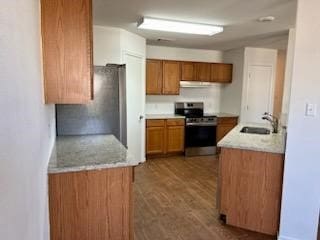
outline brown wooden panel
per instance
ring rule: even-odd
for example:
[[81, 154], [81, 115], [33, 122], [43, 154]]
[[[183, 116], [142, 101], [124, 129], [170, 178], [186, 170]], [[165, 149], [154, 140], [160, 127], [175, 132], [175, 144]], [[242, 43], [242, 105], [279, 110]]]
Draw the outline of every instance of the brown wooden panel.
[[41, 20], [42, 34], [43, 60], [45, 99], [46, 103], [87, 103], [92, 99], [93, 87], [92, 77], [93, 73], [92, 67], [92, 4], [91, 0], [41, 0]]
[[182, 62], [181, 65], [181, 80], [184, 81], [194, 81], [196, 80], [196, 76], [195, 65], [193, 62]]
[[185, 119], [167, 119], [166, 121], [166, 125], [169, 126], [184, 126], [185, 124]]
[[165, 148], [165, 127], [163, 126], [161, 127], [147, 127], [146, 130], [146, 153], [147, 155], [154, 154], [164, 154], [166, 149]]
[[274, 93], [274, 100], [273, 115], [279, 118], [281, 117], [282, 106], [282, 102], [284, 89], [285, 71], [286, 61], [286, 51], [284, 50], [280, 50], [278, 51], [277, 62], [276, 77]]
[[212, 63], [211, 66], [211, 81], [214, 82], [227, 83], [231, 83], [232, 81], [232, 77], [233, 65], [231, 64], [216, 63]]
[[232, 130], [237, 124], [223, 124], [222, 126], [222, 124], [217, 126], [217, 133], [216, 137], [217, 141], [218, 142]]
[[218, 124], [237, 124], [238, 120], [238, 117], [218, 117]]
[[162, 93], [162, 61], [160, 60], [156, 60], [148, 59], [146, 62], [146, 94], [149, 95], [158, 95]]
[[167, 126], [166, 132], [167, 130], [166, 136], [167, 140], [166, 141], [167, 146], [166, 153], [180, 152], [184, 152], [184, 138], [185, 130], [184, 126]]
[[164, 127], [165, 125], [165, 120], [155, 119], [148, 119], [146, 122], [146, 126], [149, 127]]
[[181, 69], [180, 62], [176, 61], [163, 61], [163, 89], [162, 94], [165, 95], [179, 95], [180, 89]]
[[227, 224], [267, 234], [276, 235], [279, 227], [280, 208], [281, 200], [282, 182], [284, 158], [283, 154], [277, 154], [236, 149], [222, 148], [220, 159], [220, 177], [221, 191], [220, 212], [227, 216]]
[[49, 199], [50, 221], [50, 235], [52, 240], [64, 240], [77, 239], [81, 240], [94, 239], [106, 239], [110, 240], [117, 239], [133, 239], [132, 210], [132, 166], [125, 168], [119, 168], [100, 170], [74, 172], [72, 173], [49, 174]]
[[211, 80], [211, 64], [209, 63], [203, 63], [197, 62], [199, 63], [195, 63], [196, 79], [198, 81], [210, 82]]

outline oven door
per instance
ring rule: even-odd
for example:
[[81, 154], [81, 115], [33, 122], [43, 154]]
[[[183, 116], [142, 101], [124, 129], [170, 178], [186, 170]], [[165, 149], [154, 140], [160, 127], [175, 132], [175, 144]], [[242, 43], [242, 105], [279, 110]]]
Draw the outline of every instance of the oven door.
[[216, 147], [216, 130], [217, 126], [214, 124], [187, 124], [186, 127], [185, 144], [186, 148], [209, 147]]

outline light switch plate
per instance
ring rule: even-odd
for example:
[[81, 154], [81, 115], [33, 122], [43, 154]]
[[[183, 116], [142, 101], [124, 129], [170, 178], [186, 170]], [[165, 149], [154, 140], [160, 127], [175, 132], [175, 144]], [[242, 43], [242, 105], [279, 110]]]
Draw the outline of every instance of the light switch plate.
[[307, 103], [306, 106], [306, 112], [305, 114], [306, 116], [315, 117], [317, 113], [317, 105], [315, 104]]

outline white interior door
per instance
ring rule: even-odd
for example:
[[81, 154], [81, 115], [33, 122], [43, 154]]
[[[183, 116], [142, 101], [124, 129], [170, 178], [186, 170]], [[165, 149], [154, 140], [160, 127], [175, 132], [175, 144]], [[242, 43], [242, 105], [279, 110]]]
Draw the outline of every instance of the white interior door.
[[272, 113], [273, 111], [273, 66], [250, 65], [248, 70], [248, 76], [246, 96], [245, 117], [245, 122], [250, 123], [266, 123], [262, 118], [263, 112], [268, 112]]
[[145, 61], [143, 57], [138, 56], [129, 53], [125, 53], [124, 59], [126, 66], [126, 82], [127, 122], [127, 141], [128, 151], [137, 159], [141, 161], [145, 159], [144, 155], [145, 147], [145, 129], [144, 111], [145, 99]]

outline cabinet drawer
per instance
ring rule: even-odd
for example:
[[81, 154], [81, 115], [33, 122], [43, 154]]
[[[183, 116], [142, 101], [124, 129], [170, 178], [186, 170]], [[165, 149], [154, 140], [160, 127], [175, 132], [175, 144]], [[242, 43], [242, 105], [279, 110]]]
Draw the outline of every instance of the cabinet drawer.
[[183, 119], [168, 119], [167, 122], [167, 126], [184, 126], [185, 124], [185, 120]]
[[218, 120], [218, 124], [237, 124], [238, 120], [238, 117], [219, 117]]
[[161, 127], [165, 126], [165, 120], [147, 120], [147, 127]]

